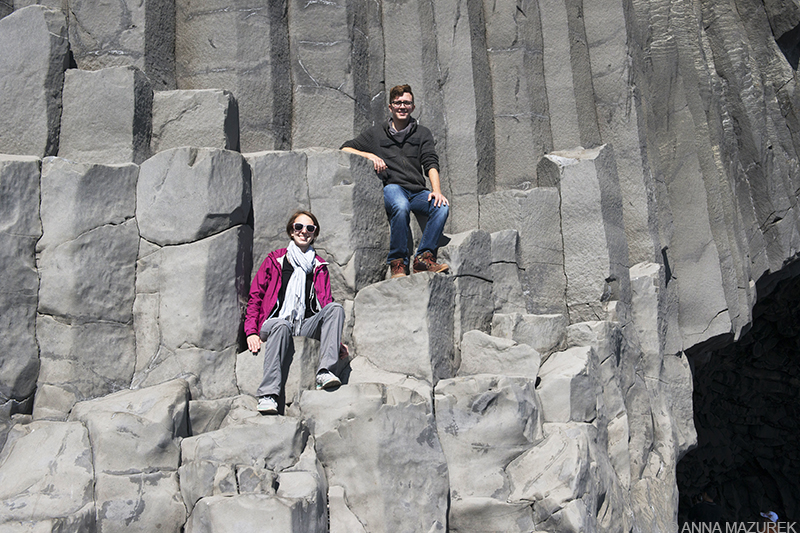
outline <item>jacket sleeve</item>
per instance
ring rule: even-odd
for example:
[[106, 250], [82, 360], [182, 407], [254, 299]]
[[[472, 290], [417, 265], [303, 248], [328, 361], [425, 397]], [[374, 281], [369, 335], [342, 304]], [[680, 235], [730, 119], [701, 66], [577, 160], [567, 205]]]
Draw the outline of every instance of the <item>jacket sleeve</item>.
[[323, 265], [319, 269], [314, 281], [314, 288], [320, 305], [320, 309], [325, 307], [329, 303], [333, 302], [329, 273], [327, 267]]
[[435, 145], [433, 137], [430, 131], [426, 128], [423, 136], [422, 137], [420, 148], [420, 162], [426, 175], [431, 168], [439, 170], [439, 162], [438, 155], [435, 149]]
[[264, 261], [255, 276], [251, 284], [249, 299], [246, 311], [244, 325], [244, 331], [247, 336], [259, 333], [260, 325], [258, 323], [264, 296], [269, 281], [270, 275], [268, 267], [269, 255]]
[[377, 147], [373, 128], [368, 128], [355, 138], [345, 142], [341, 145], [340, 149], [347, 148], [352, 148], [361, 151], [372, 153], [376, 153]]

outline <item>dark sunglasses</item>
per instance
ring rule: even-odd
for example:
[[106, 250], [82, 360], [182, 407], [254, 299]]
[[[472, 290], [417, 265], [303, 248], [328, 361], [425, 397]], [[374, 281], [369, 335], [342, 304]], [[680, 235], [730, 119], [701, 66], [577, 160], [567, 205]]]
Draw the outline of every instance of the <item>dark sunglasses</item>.
[[294, 231], [298, 232], [302, 231], [304, 227], [305, 227], [308, 232], [312, 234], [316, 232], [317, 226], [313, 224], [304, 225], [300, 223], [294, 223], [293, 226]]

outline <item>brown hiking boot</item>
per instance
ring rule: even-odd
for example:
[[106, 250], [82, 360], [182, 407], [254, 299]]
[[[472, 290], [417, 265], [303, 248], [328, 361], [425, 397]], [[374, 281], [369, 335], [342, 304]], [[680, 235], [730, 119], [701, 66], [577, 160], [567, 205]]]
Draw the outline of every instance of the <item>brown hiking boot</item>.
[[435, 261], [433, 255], [430, 251], [426, 251], [414, 258], [413, 271], [415, 273], [423, 272], [427, 271], [436, 273], [449, 271], [449, 266], [446, 264], [440, 264]]
[[390, 261], [391, 277], [392, 279], [406, 276], [406, 269], [403, 258], [393, 259], [395, 260]]

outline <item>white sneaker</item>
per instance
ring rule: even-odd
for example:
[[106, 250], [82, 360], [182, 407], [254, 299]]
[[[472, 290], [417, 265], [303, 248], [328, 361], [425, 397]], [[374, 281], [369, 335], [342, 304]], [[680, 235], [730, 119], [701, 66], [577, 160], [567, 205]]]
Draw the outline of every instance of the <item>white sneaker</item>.
[[341, 382], [339, 378], [329, 371], [327, 370], [322, 370], [317, 374], [316, 379], [316, 389], [328, 389], [340, 386]]
[[278, 414], [278, 406], [277, 402], [273, 397], [269, 396], [263, 396], [258, 399], [258, 403], [257, 410], [263, 414]]

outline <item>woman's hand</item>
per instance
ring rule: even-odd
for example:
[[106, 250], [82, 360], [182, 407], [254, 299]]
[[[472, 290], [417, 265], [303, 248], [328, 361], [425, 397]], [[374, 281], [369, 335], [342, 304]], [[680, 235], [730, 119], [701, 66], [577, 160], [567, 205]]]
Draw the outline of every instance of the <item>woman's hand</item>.
[[254, 334], [247, 336], [247, 343], [249, 350], [254, 354], [252, 355], [256, 355], [260, 349], [262, 342], [259, 335]]

